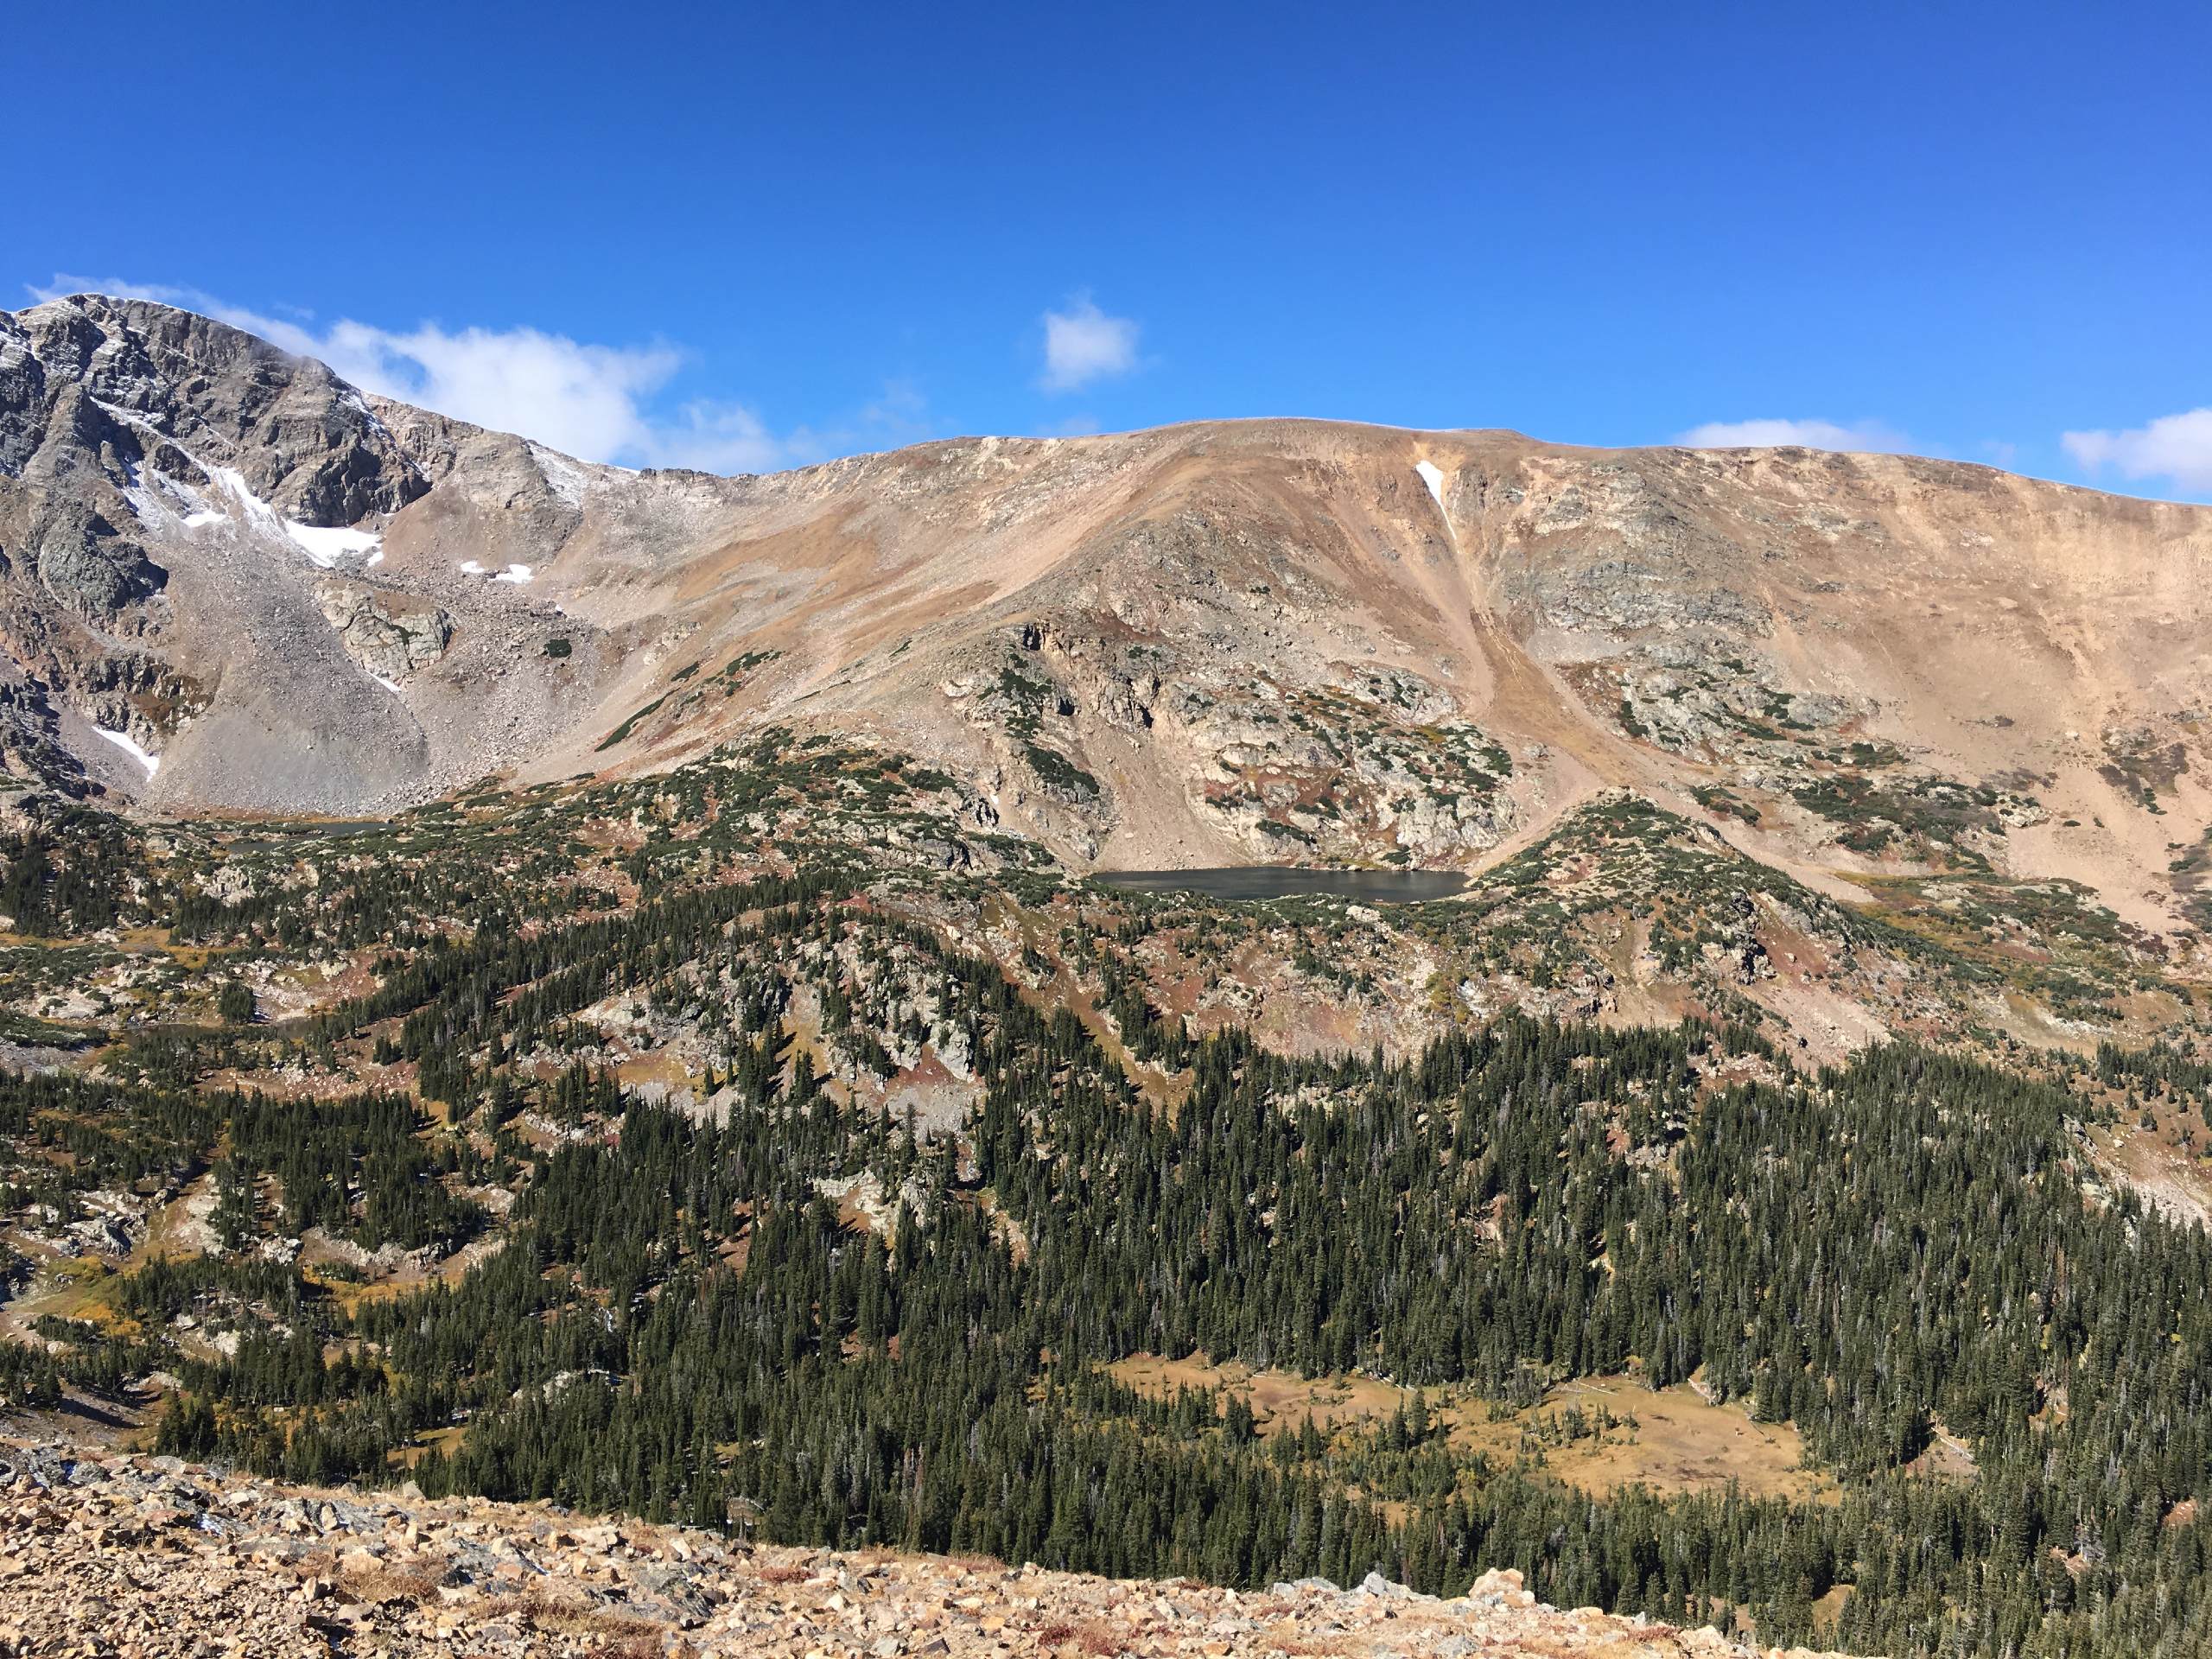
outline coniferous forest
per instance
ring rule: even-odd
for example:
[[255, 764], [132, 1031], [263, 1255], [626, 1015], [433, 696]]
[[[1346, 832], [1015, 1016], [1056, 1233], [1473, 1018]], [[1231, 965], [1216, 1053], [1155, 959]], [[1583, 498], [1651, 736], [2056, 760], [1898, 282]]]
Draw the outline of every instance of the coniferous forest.
[[[2212, 1643], [2202, 1503], [2212, 1484], [2212, 1240], [2099, 1172], [2082, 1136], [2120, 1101], [2202, 1125], [2208, 1074], [2166, 1050], [2011, 1069], [1899, 1042], [1821, 1070], [1791, 1069], [1756, 1030], [1710, 1021], [1621, 1029], [1505, 1014], [1407, 1051], [1288, 1058], [1235, 1027], [1198, 1037], [1127, 980], [1088, 1015], [890, 905], [847, 860], [736, 877], [664, 842], [626, 858], [623, 904], [563, 906], [447, 868], [450, 905], [480, 925], [404, 931], [392, 896], [298, 919], [279, 897], [226, 914], [184, 886], [148, 899], [207, 936], [351, 928], [390, 950], [372, 982], [278, 1031], [226, 1018], [137, 1033], [99, 1065], [0, 1071], [11, 1210], [156, 1179], [206, 1183], [215, 1249], [134, 1257], [97, 1312], [0, 1350], [0, 1388], [20, 1404], [164, 1375], [159, 1448], [308, 1481], [392, 1482], [679, 1519], [779, 1540], [969, 1552], [1125, 1576], [1190, 1574], [1236, 1585], [1370, 1572], [1451, 1592], [1487, 1567], [1519, 1567], [1540, 1596], [1866, 1653], [2022, 1656], [2199, 1653]], [[1831, 1484], [1819, 1497], [1573, 1486], [1531, 1456], [1472, 1454], [1446, 1429], [1441, 1405], [1527, 1408], [1565, 1380], [1629, 1373], [1791, 1426]], [[1110, 1368], [1133, 1356], [1198, 1354], [1281, 1373], [1387, 1379], [1409, 1403], [1389, 1419], [1324, 1433], [1310, 1419], [1262, 1428], [1240, 1401], [1208, 1389], [1138, 1391]], [[624, 1078], [601, 1036], [607, 1009], [696, 1035], [707, 1075], [683, 1101]], [[973, 1082], [975, 1106], [957, 1125], [854, 1103], [924, 1034]], [[13, 877], [58, 901], [44, 848]], [[312, 1264], [273, 1246], [312, 1232], [333, 1248]], [[406, 1258], [438, 1267], [387, 1282], [361, 1266]]]

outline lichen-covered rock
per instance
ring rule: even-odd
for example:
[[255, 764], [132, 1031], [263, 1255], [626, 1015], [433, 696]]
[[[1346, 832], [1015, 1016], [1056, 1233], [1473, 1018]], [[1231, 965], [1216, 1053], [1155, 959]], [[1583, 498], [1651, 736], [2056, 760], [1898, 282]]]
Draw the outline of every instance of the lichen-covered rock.
[[98, 512], [73, 502], [53, 504], [41, 518], [31, 546], [31, 562], [44, 588], [70, 610], [88, 620], [101, 620], [162, 590], [168, 573], [149, 557], [144, 548]]
[[323, 615], [339, 633], [349, 655], [372, 674], [397, 681], [439, 659], [452, 639], [454, 622], [446, 611], [416, 596], [349, 582], [329, 580], [319, 584], [315, 594]]

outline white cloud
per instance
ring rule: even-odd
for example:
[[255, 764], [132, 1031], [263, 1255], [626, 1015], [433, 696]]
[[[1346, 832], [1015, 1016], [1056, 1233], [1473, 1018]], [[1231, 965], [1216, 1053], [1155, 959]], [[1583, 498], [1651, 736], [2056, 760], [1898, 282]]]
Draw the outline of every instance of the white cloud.
[[2157, 418], [2141, 427], [2116, 432], [2108, 430], [2067, 431], [2061, 437], [2067, 454], [2088, 471], [2100, 472], [2110, 466], [2130, 480], [2162, 476], [2187, 489], [2212, 489], [2212, 407], [2204, 407]]
[[296, 325], [257, 318], [246, 325], [287, 349], [321, 358], [343, 378], [365, 388], [499, 430], [522, 431], [556, 449], [591, 459], [656, 459], [664, 440], [642, 412], [639, 401], [665, 384], [680, 365], [678, 354], [664, 348], [626, 349], [586, 345], [526, 327], [501, 331], [470, 328], [453, 334], [430, 324], [401, 334], [343, 320], [320, 338]]
[[804, 433], [778, 439], [754, 411], [739, 404], [699, 400], [683, 404], [676, 420], [657, 426], [639, 452], [654, 457], [651, 464], [717, 473], [758, 472], [819, 457], [823, 451]]
[[1087, 295], [1078, 295], [1065, 311], [1049, 311], [1044, 315], [1046, 370], [1040, 385], [1050, 392], [1073, 391], [1103, 378], [1125, 374], [1135, 367], [1140, 327], [1135, 321], [1106, 315]]
[[309, 325], [251, 312], [192, 289], [57, 276], [50, 284], [31, 290], [41, 300], [86, 291], [182, 305], [247, 330], [289, 352], [319, 359], [354, 385], [494, 429], [520, 433], [559, 451], [596, 461], [721, 472], [759, 471], [817, 460], [828, 451], [817, 437], [804, 432], [778, 437], [754, 410], [739, 403], [696, 400], [683, 404], [671, 416], [656, 413], [652, 402], [683, 365], [683, 353], [665, 345], [625, 348], [586, 343], [531, 328], [448, 330], [429, 322], [403, 333], [344, 319], [319, 334]]
[[1846, 425], [1821, 419], [1799, 420], [1772, 418], [1704, 423], [1676, 436], [1675, 444], [1697, 448], [1759, 448], [1792, 446], [1826, 450], [1860, 452], [1899, 452], [1908, 447], [1905, 437], [1873, 421]]
[[213, 297], [194, 289], [164, 285], [136, 283], [116, 278], [95, 279], [57, 272], [48, 283], [25, 285], [35, 302], [41, 303], [72, 295], [86, 293], [104, 295], [111, 297], [146, 300], [183, 308], [203, 309], [213, 303]]

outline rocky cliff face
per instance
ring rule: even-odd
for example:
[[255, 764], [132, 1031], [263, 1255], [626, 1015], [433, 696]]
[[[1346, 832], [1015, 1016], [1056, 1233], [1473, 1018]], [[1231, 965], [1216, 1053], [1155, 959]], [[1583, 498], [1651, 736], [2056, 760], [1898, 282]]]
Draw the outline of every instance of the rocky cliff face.
[[[0, 319], [0, 673], [22, 693], [11, 706], [10, 770], [52, 786], [104, 789], [177, 806], [373, 811], [405, 803], [525, 754], [605, 665], [594, 654], [543, 657], [558, 614], [526, 591], [526, 563], [555, 551], [576, 518], [554, 486], [588, 474], [550, 455], [542, 471], [526, 444], [368, 399], [327, 371], [229, 327], [162, 305], [79, 295]], [[458, 633], [464, 637], [446, 677], [432, 683], [422, 671], [446, 659]], [[512, 546], [513, 559], [488, 566], [445, 543], [486, 555]], [[469, 517], [488, 503], [505, 537]]]
[[24, 556], [20, 574], [93, 628], [129, 626], [120, 613], [162, 593], [168, 574], [153, 554], [167, 517], [209, 514], [208, 491], [254, 503], [307, 529], [349, 526], [371, 515], [396, 512], [429, 487], [359, 397], [319, 364], [291, 358], [251, 336], [182, 311], [83, 296], [0, 317], [0, 454], [13, 541]]
[[65, 477], [91, 458], [118, 488], [132, 487], [137, 470], [148, 467], [193, 488], [207, 488], [223, 468], [237, 472], [245, 488], [289, 520], [319, 527], [350, 525], [372, 514], [393, 512], [425, 493], [429, 485], [357, 393], [315, 360], [295, 358], [232, 327], [166, 306], [85, 296], [48, 302], [0, 321], [0, 370], [8, 394], [0, 409], [0, 453], [14, 474], [33, 479]]
[[1806, 451], [1567, 450], [1501, 433], [1425, 434], [1306, 422], [1219, 423], [1063, 441], [960, 440], [757, 479], [622, 472], [352, 391], [322, 368], [188, 313], [86, 295], [0, 318], [0, 645], [11, 689], [0, 750], [16, 775], [142, 796], [160, 807], [377, 812], [497, 772], [522, 785], [595, 770], [661, 769], [767, 726], [834, 732], [915, 755], [958, 781], [973, 821], [1035, 837], [1072, 862], [1145, 867], [1285, 861], [1475, 868], [1512, 857], [1606, 790], [1630, 789], [1831, 896], [1862, 895], [1867, 880], [1996, 881], [2088, 890], [2122, 927], [2185, 959], [2208, 914], [2190, 857], [2212, 823], [2212, 667], [2202, 650], [2212, 590], [2212, 510], [2126, 500], [1947, 462]]

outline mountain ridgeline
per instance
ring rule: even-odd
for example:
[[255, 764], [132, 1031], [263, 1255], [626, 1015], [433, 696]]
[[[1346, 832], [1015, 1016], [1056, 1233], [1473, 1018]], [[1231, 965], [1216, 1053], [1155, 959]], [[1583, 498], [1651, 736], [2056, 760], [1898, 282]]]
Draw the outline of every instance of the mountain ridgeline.
[[[621, 471], [376, 397], [226, 326], [162, 306], [79, 295], [0, 320], [0, 1393], [14, 1413], [293, 1480], [537, 1499], [796, 1543], [981, 1554], [1128, 1578], [1391, 1580], [1447, 1595], [1512, 1567], [1542, 1599], [1863, 1653], [2066, 1659], [2212, 1647], [2212, 1283], [2206, 613], [2212, 516], [1905, 456], [1560, 448], [1515, 436], [1257, 421], [1059, 441], [959, 440], [756, 479]], [[1373, 905], [1308, 880], [1257, 900], [1093, 874], [1270, 864], [1439, 877], [1414, 902]]]

